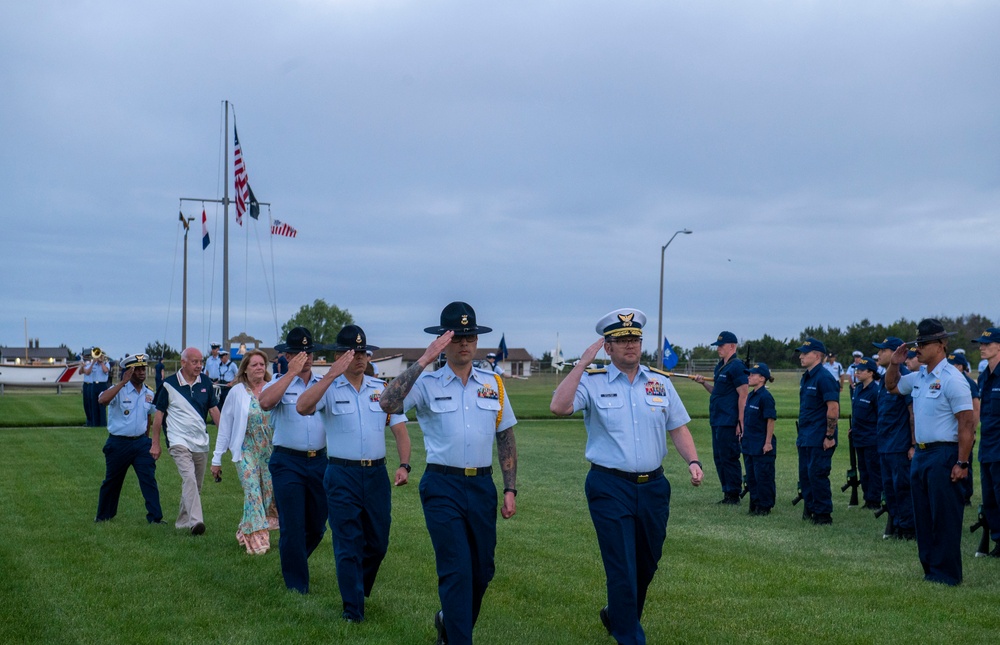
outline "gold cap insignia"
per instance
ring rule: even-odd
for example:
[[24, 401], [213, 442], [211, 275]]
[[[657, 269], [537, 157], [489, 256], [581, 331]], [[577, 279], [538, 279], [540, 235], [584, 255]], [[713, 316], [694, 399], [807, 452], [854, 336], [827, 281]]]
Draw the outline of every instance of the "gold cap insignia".
[[468, 325], [469, 322], [467, 314], [463, 314], [460, 320], [460, 324], [464, 325]]
[[305, 346], [308, 344], [308, 339], [304, 336], [302, 339], [302, 345]]
[[361, 333], [359, 333], [356, 338], [356, 343], [360, 345], [361, 343], [362, 345], [363, 340], [360, 334]]
[[618, 314], [618, 317], [621, 322], [623, 327], [631, 327], [633, 323], [632, 322], [634, 316], [634, 312], [626, 315], [622, 314]]

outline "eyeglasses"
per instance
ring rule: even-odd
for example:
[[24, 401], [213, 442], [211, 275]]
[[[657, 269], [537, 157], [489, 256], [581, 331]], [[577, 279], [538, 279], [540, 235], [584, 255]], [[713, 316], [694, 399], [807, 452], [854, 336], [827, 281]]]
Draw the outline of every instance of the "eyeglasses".
[[468, 344], [475, 344], [478, 340], [478, 335], [468, 335], [466, 336], [453, 336], [451, 340], [451, 344], [458, 344], [464, 341]]
[[915, 344], [919, 347], [922, 347], [930, 345], [937, 343], [941, 343], [940, 339], [936, 340], [928, 341], [919, 341]]
[[609, 339], [608, 343], [609, 342], [620, 345], [627, 346], [638, 345], [642, 343], [642, 339], [637, 337], [623, 337], [617, 338]]

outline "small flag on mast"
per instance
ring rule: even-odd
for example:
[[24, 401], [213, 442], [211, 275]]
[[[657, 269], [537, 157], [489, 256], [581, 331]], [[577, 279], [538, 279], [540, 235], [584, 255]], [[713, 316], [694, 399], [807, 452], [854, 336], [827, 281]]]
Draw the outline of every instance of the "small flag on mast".
[[505, 334], [502, 334], [501, 340], [499, 346], [497, 353], [497, 360], [506, 360], [508, 357], [508, 349], [505, 340]]
[[203, 238], [202, 240], [203, 250], [207, 248], [210, 244], [210, 240], [209, 233], [207, 227], [207, 218], [205, 209], [203, 207], [202, 218], [202, 228]]
[[677, 366], [680, 357], [672, 350], [672, 347], [666, 337], [664, 337], [663, 352], [662, 357], [663, 355], [662, 365], [663, 363], [663, 369], [670, 370]]
[[235, 188], [236, 222], [242, 227], [242, 218], [246, 210], [246, 204], [248, 196], [248, 179], [242, 156], [241, 147], [238, 138], [238, 134], [234, 122], [234, 156]]
[[296, 229], [278, 220], [274, 220], [272, 224], [271, 231], [272, 235], [277, 235], [295, 238], [298, 233]]
[[260, 212], [260, 205], [247, 181], [247, 187], [249, 206], [249, 216], [258, 221]]

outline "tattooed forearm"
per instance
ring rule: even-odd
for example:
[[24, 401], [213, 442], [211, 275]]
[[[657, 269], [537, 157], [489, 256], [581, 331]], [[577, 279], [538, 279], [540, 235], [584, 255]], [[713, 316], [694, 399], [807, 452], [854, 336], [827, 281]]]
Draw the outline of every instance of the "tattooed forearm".
[[826, 434], [831, 437], [837, 430], [838, 422], [838, 418], [831, 418], [827, 417], [827, 427]]
[[503, 477], [505, 488], [516, 489], [517, 461], [517, 452], [513, 427], [496, 434], [496, 440], [498, 452], [498, 458]]
[[380, 405], [383, 411], [390, 414], [399, 414], [403, 412], [403, 403], [406, 396], [412, 388], [413, 385], [425, 368], [419, 363], [415, 363], [396, 378], [392, 380], [382, 393], [380, 399]]

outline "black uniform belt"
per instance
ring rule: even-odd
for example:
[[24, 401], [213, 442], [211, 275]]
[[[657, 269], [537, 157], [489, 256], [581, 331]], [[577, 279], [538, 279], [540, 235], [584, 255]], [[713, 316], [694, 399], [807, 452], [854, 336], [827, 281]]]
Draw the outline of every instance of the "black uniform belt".
[[386, 462], [386, 458], [373, 459], [351, 460], [334, 457], [329, 457], [328, 462], [329, 464], [352, 467], [363, 467], [384, 466]]
[[454, 475], [460, 475], [469, 477], [482, 476], [487, 476], [492, 474], [492, 466], [463, 468], [440, 465], [431, 463], [426, 465], [426, 470], [432, 472]]
[[591, 464], [591, 470], [607, 473], [634, 483], [642, 484], [660, 476], [663, 474], [663, 467], [662, 466], [653, 471], [640, 473], [619, 470], [598, 465], [599, 464]]
[[145, 433], [144, 435], [132, 436], [114, 435], [109, 433], [110, 438], [120, 439], [132, 441], [146, 437]]
[[958, 442], [929, 442], [927, 443], [917, 443], [915, 446], [921, 450], [925, 450], [944, 447], [947, 446], [956, 446]]
[[306, 458], [314, 458], [318, 457], [322, 458], [326, 458], [326, 449], [322, 448], [318, 450], [299, 451], [281, 446], [274, 446], [274, 451]]

